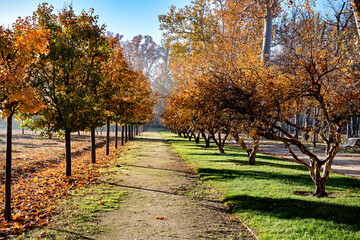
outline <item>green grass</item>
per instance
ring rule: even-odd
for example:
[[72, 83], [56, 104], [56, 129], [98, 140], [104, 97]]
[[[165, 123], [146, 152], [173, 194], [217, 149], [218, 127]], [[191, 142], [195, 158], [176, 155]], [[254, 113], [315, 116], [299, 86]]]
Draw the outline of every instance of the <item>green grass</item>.
[[[57, 206], [57, 210], [59, 213], [54, 222], [50, 224], [44, 229], [39, 229], [31, 232], [22, 237], [22, 239], [87, 239], [86, 236], [93, 235], [108, 231], [107, 227], [101, 224], [99, 220], [99, 213], [115, 210], [119, 208], [121, 203], [127, 197], [127, 192], [123, 191], [119, 187], [105, 183], [95, 184], [88, 187], [75, 189], [71, 191], [69, 199], [60, 201]], [[116, 177], [116, 174], [119, 174], [118, 167], [108, 168], [101, 171], [107, 173], [107, 178]]]
[[167, 139], [181, 156], [193, 165], [203, 181], [208, 183], [223, 195], [223, 200], [230, 208], [232, 212], [249, 226], [262, 239], [360, 239], [360, 183], [358, 179], [335, 174], [331, 174], [327, 184], [326, 191], [330, 195], [326, 198], [316, 198], [311, 195], [315, 187], [306, 168], [292, 162], [258, 154], [255, 166], [247, 165], [247, 154], [234, 147], [226, 149], [226, 154], [219, 154], [215, 144], [210, 148], [204, 148], [204, 143], [197, 144], [167, 132], [162, 132], [163, 137]]

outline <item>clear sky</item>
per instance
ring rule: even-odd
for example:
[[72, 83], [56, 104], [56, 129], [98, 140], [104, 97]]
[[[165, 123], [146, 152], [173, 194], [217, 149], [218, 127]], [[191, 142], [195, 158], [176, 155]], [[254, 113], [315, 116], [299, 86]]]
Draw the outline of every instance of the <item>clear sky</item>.
[[190, 0], [50, 0], [46, 1], [36, 0], [0, 0], [0, 25], [6, 26], [11, 26], [19, 16], [23, 18], [32, 14], [40, 3], [46, 2], [54, 6], [55, 12], [71, 2], [76, 13], [93, 8], [95, 9], [95, 14], [99, 16], [99, 24], [107, 24], [107, 31], [118, 33], [124, 36], [123, 40], [128, 40], [139, 34], [152, 36], [155, 42], [159, 43], [162, 36], [159, 28], [158, 15], [169, 12], [170, 6], [173, 5], [180, 7], [190, 4]]

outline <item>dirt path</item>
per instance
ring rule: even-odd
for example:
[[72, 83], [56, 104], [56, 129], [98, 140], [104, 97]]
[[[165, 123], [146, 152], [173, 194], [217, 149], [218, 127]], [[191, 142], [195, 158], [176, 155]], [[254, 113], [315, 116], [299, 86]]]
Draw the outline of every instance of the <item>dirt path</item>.
[[[108, 240], [115, 239], [197, 239], [255, 239], [254, 235], [243, 225], [237, 221], [233, 222], [225, 206], [212, 191], [204, 186], [189, 166], [175, 153], [167, 142], [163, 140], [159, 132], [146, 132], [129, 144], [129, 152], [123, 157], [120, 164], [123, 174], [109, 180], [113, 184], [119, 186], [128, 193], [128, 198], [121, 205], [119, 210], [102, 214], [100, 223], [107, 226], [108, 231], [97, 236], [90, 236], [91, 239], [104, 239]], [[155, 218], [164, 216], [163, 220]]]

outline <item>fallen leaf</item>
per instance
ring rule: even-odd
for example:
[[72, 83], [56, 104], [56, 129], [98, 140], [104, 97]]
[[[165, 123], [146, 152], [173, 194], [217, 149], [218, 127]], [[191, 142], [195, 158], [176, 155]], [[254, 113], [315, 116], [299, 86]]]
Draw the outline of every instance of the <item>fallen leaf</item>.
[[38, 235], [37, 234], [37, 239], [41, 239], [45, 237], [46, 237], [46, 232], [45, 231], [43, 232]]

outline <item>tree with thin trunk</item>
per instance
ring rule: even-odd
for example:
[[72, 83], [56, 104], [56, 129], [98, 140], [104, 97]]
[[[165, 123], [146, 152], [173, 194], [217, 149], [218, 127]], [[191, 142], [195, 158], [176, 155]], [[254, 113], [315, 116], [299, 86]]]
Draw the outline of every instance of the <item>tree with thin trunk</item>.
[[41, 129], [48, 132], [56, 132], [61, 135], [65, 135], [65, 148], [66, 176], [71, 176], [71, 132], [92, 128], [90, 120], [94, 114], [94, 106], [92, 96], [95, 88], [99, 85], [102, 61], [107, 58], [108, 52], [108, 43], [104, 33], [106, 29], [98, 24], [98, 18], [94, 13], [92, 9], [88, 12], [83, 11], [80, 15], [76, 15], [71, 6], [63, 9], [57, 14], [53, 14], [53, 7], [44, 3], [38, 7], [36, 13], [40, 26], [46, 26], [50, 29], [51, 35], [49, 43], [49, 55], [41, 57], [37, 67], [38, 71], [34, 72], [34, 76], [36, 76], [36, 85], [40, 93], [40, 97], [46, 106], [40, 110], [35, 117], [29, 116], [28, 126], [34, 129]]
[[121, 145], [124, 146], [124, 142], [125, 138], [124, 140], [125, 129], [125, 125], [122, 125], [121, 130]]
[[29, 17], [25, 19], [18, 19], [14, 24], [12, 29], [6, 29], [0, 26], [0, 81], [1, 85], [0, 92], [0, 109], [1, 117], [7, 119], [6, 147], [5, 168], [5, 196], [4, 217], [6, 221], [11, 221], [11, 193], [12, 149], [12, 121], [15, 113], [34, 113], [43, 107], [43, 103], [38, 97], [38, 92], [34, 85], [33, 78], [30, 73], [35, 70], [33, 65], [38, 61], [38, 55], [47, 55], [47, 49], [49, 33], [46, 27], [39, 26], [35, 19]]

